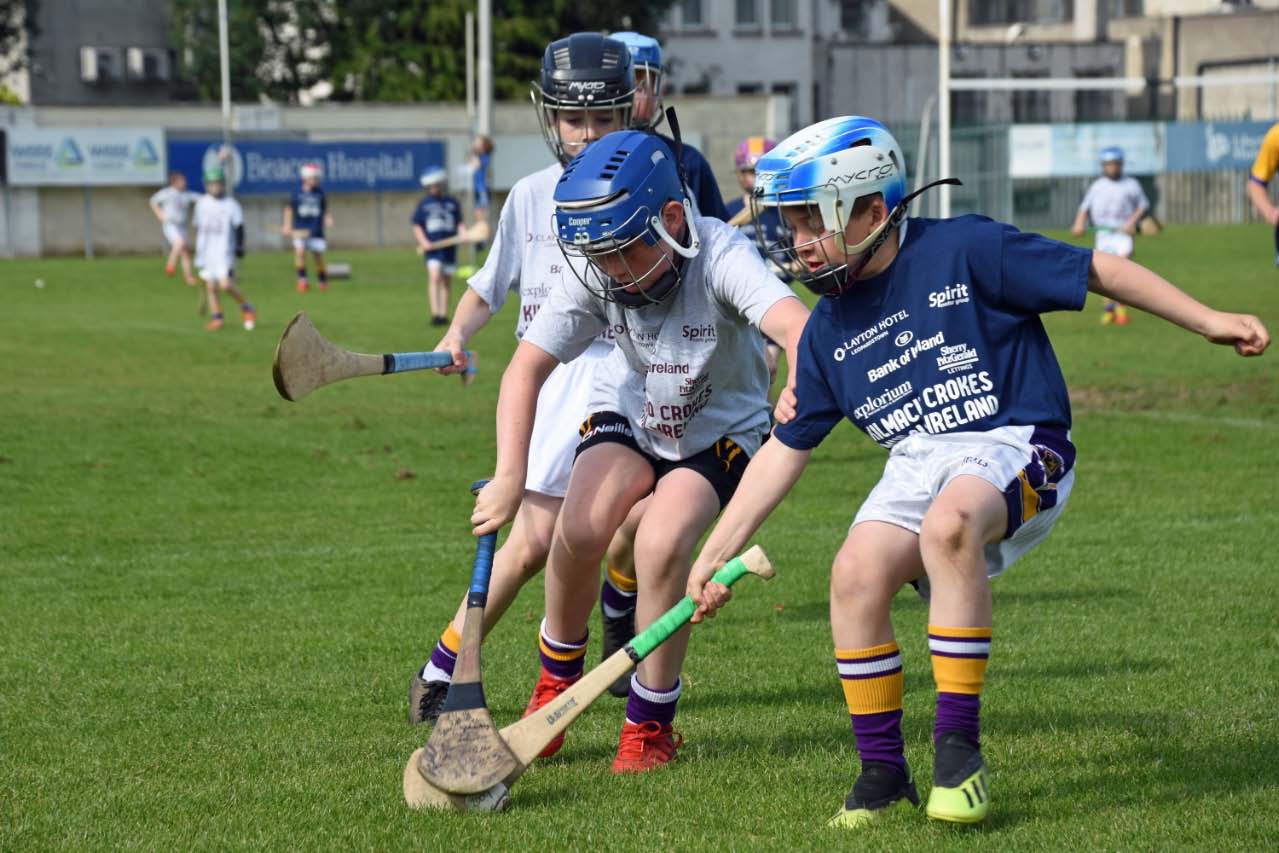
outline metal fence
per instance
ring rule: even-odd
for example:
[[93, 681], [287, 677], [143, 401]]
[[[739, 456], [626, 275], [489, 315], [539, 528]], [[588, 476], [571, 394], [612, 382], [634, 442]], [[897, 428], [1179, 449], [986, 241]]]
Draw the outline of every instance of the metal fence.
[[[1012, 177], [1010, 166], [1010, 125], [955, 128], [952, 132], [952, 175], [963, 181], [963, 186], [952, 189], [952, 215], [977, 213], [1033, 230], [1070, 227], [1085, 190], [1097, 174], [1048, 177]], [[1223, 158], [1223, 168], [1176, 171], [1165, 169], [1132, 174], [1141, 182], [1152, 204], [1152, 210], [1163, 222], [1217, 224], [1250, 222], [1258, 219], [1247, 197], [1248, 169], [1241, 157], [1247, 151], [1249, 164], [1256, 150], [1249, 144], [1232, 159]], [[892, 128], [906, 156], [913, 187], [919, 167], [920, 126], [899, 125]], [[937, 133], [933, 127], [926, 143], [925, 180], [937, 179]], [[915, 215], [938, 216], [938, 194], [930, 191], [917, 202]], [[1180, 129], [1204, 127], [1198, 123], [1168, 123], [1167, 145], [1172, 146]]]

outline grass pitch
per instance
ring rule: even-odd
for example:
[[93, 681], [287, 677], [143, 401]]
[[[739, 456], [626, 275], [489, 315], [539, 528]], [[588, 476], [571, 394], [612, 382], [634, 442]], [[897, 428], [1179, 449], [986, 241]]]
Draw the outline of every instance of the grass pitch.
[[[259, 309], [259, 330], [203, 331], [194, 291], [161, 276], [161, 258], [0, 262], [0, 639], [0, 848], [622, 848], [1076, 849], [1272, 848], [1279, 837], [1279, 627], [1275, 443], [1279, 442], [1279, 351], [1249, 362], [1141, 314], [1128, 329], [1100, 328], [1095, 300], [1084, 314], [1051, 316], [1048, 325], [1075, 399], [1078, 481], [1070, 507], [1052, 537], [996, 584], [996, 634], [985, 699], [985, 742], [996, 804], [985, 828], [958, 832], [905, 812], [857, 836], [823, 829], [852, 782], [855, 753], [831, 653], [826, 601], [829, 563], [860, 500], [879, 475], [885, 454], [845, 425], [818, 451], [805, 478], [758, 536], [780, 571], [771, 586], [745, 580], [726, 612], [694, 633], [678, 726], [688, 739], [677, 766], [633, 779], [608, 774], [623, 704], [606, 696], [570, 731], [565, 749], [521, 778], [507, 815], [427, 815], [402, 806], [399, 771], [426, 734], [405, 724], [405, 687], [464, 591], [472, 553], [466, 485], [492, 470], [493, 411], [500, 371], [514, 346], [510, 309], [476, 339], [482, 374], [471, 389], [430, 373], [360, 380], [322, 389], [297, 405], [279, 400], [269, 379], [273, 346], [286, 321], [302, 307], [336, 343], [366, 351], [431, 348], [422, 268], [408, 252], [333, 253], [357, 274], [325, 294], [294, 294], [286, 255], [251, 256], [242, 267], [244, 288]], [[1264, 228], [1176, 228], [1138, 243], [1138, 258], [1214, 305], [1257, 313], [1279, 333], [1279, 279]], [[539, 582], [528, 588], [485, 647], [486, 691], [499, 726], [517, 718], [535, 677], [535, 635], [541, 604]], [[932, 689], [922, 604], [902, 594], [893, 613], [906, 661], [907, 754], [925, 790], [931, 774]]]

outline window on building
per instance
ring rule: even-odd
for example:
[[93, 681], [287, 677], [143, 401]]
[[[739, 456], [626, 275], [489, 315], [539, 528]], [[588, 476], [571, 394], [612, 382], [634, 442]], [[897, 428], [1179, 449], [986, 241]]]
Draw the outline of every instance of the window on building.
[[735, 5], [735, 25], [739, 27], [755, 27], [759, 26], [760, 22], [758, 11], [758, 0], [736, 0]]
[[[1115, 93], [1111, 90], [1095, 90], [1079, 89], [1074, 93], [1074, 121], [1108, 121], [1116, 118], [1115, 103]], [[1116, 76], [1111, 68], [1102, 70], [1094, 70], [1076, 71], [1074, 76], [1081, 79], [1109, 77]]]
[[1105, 7], [1108, 19], [1144, 17], [1144, 0], [1105, 0]]
[[[951, 107], [952, 123], [957, 126], [975, 125], [986, 122], [988, 108], [987, 99], [988, 93], [984, 91], [968, 90], [953, 90], [951, 94]], [[957, 78], [962, 78], [970, 75], [954, 75]], [[971, 75], [978, 78], [982, 75]]]
[[739, 83], [736, 88], [739, 95], [750, 95], [759, 94], [764, 91], [764, 87], [762, 83]]
[[700, 27], [704, 25], [703, 7], [702, 0], [682, 0], [681, 5], [681, 22], [684, 27]]
[[[1017, 123], [1037, 123], [1051, 121], [1051, 99], [1049, 91], [1036, 89], [1030, 90], [1017, 90], [1012, 93], [1013, 121]], [[1039, 73], [1013, 73], [1013, 78], [1030, 79], [1046, 76]]]
[[795, 0], [771, 0], [770, 9], [770, 22], [773, 27], [779, 29], [793, 29], [797, 27], [797, 20]]
[[1008, 24], [1019, 22], [1041, 24], [1062, 23], [1072, 21], [1074, 15], [1073, 0], [969, 0], [969, 24], [974, 26]]

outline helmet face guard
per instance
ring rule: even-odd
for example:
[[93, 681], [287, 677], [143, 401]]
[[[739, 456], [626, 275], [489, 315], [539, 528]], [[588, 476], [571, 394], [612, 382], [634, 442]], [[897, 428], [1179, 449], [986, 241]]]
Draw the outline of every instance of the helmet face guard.
[[[696, 257], [701, 246], [689, 201], [672, 154], [658, 137], [646, 132], [631, 130], [607, 135], [568, 164], [555, 189], [556, 211], [553, 224], [560, 248], [580, 283], [599, 298], [631, 307], [659, 303], [680, 284], [679, 259]], [[672, 202], [682, 205], [688, 234], [686, 246], [681, 236], [670, 232], [663, 221], [663, 210]]]
[[656, 127], [663, 119], [662, 90], [664, 70], [660, 43], [653, 37], [631, 31], [613, 32], [610, 37], [625, 45], [629, 51], [635, 74], [637, 104], [640, 98], [648, 98], [651, 104], [651, 112], [641, 118], [637, 110], [633, 115], [634, 123], [630, 126], [639, 129], [650, 129]]
[[[570, 262], [568, 266], [580, 283], [599, 298], [631, 308], [660, 303], [682, 283], [681, 265], [676, 257], [694, 258], [700, 247], [690, 201], [683, 199], [685, 221], [689, 234], [689, 245], [685, 246], [667, 230], [661, 220], [661, 210], [651, 210], [645, 206], [636, 209], [629, 218], [606, 236], [592, 241], [588, 230], [572, 231], [573, 239], [557, 238], [561, 251]], [[632, 266], [633, 246], [655, 247], [665, 242], [676, 254], [656, 253], [656, 259], [645, 268]], [[566, 215], [556, 214], [557, 233], [562, 233], [564, 220], [583, 218], [571, 216], [571, 209], [561, 208]], [[571, 263], [575, 257], [586, 263]]]
[[577, 33], [549, 44], [543, 56], [540, 80], [533, 85], [531, 93], [544, 139], [552, 152], [563, 165], [585, 149], [588, 141], [565, 143], [560, 134], [559, 121], [561, 111], [582, 111], [584, 119], [590, 124], [593, 116], [602, 110], [615, 112], [615, 129], [620, 130], [630, 127], [635, 89], [634, 71], [628, 47], [621, 42], [595, 33]]
[[584, 120], [589, 123], [601, 112], [611, 111], [615, 114], [613, 121], [616, 130], [622, 130], [631, 126], [634, 89], [628, 91], [623, 97], [583, 104], [562, 101], [549, 97], [545, 91], [535, 85], [532, 92], [532, 99], [537, 110], [540, 128], [545, 142], [561, 164], [566, 164], [581, 153], [594, 140], [588, 138], [578, 142], [565, 142], [562, 138], [559, 127], [560, 112], [582, 112]]

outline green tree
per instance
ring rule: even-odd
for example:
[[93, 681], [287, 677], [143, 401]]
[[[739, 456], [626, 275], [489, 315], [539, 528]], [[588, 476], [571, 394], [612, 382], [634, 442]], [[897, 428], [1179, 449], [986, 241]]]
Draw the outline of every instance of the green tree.
[[0, 0], [0, 77], [28, 68], [30, 64], [30, 56], [27, 47], [34, 36], [38, 34], [36, 22], [37, 16], [38, 0]]
[[[228, 0], [228, 42], [232, 99], [238, 101], [256, 101], [264, 97], [275, 101], [296, 102], [299, 92], [329, 78], [332, 48], [342, 20], [337, 0]], [[217, 4], [208, 0], [171, 0], [173, 44], [179, 56], [182, 78], [190, 88], [190, 95], [201, 100], [218, 100], [221, 95]]]
[[[228, 0], [233, 99], [244, 101], [265, 98], [285, 102], [296, 102], [299, 91], [326, 80], [332, 83], [334, 100], [405, 102], [442, 100], [459, 101], [465, 97], [465, 15], [476, 8], [475, 0], [402, 0], [393, 4], [380, 0]], [[525, 99], [530, 81], [536, 79], [545, 44], [570, 32], [630, 29], [652, 33], [672, 0], [495, 0], [493, 24], [494, 89], [498, 99]], [[172, 0], [175, 43], [192, 96], [209, 100], [220, 98], [216, 5], [208, 0]]]

